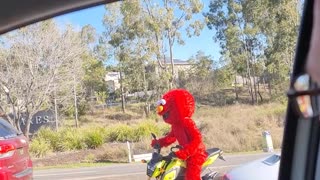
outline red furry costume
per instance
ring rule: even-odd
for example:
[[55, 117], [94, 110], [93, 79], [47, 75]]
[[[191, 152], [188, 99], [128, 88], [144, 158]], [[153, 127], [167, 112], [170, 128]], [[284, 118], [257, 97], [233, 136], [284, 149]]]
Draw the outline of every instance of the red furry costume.
[[[166, 147], [173, 143], [177, 140], [178, 142], [183, 148], [175, 153], [177, 157], [183, 160], [186, 160], [187, 164], [185, 179], [190, 180], [197, 180], [201, 179], [200, 177], [202, 164], [204, 163], [207, 157], [205, 146], [202, 142], [202, 137], [194, 122], [191, 118], [194, 112], [195, 108], [195, 102], [193, 97], [188, 91], [180, 89], [176, 89], [170, 91], [163, 95], [163, 99], [158, 102], [158, 114], [162, 116], [165, 122], [171, 125], [171, 130], [168, 135], [158, 140], [161, 147]], [[155, 141], [151, 144], [154, 145]]]

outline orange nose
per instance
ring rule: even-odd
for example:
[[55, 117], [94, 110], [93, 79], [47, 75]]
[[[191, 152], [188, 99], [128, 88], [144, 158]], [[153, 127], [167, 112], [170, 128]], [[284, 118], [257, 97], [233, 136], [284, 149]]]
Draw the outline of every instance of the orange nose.
[[163, 111], [164, 107], [160, 105], [160, 106], [157, 107], [157, 113], [161, 113]]

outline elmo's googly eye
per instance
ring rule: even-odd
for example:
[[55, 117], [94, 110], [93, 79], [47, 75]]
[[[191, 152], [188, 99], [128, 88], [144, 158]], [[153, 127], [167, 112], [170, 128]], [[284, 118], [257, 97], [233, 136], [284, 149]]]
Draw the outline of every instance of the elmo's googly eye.
[[162, 99], [158, 101], [157, 102], [158, 107], [160, 105], [165, 105], [166, 104], [166, 100]]

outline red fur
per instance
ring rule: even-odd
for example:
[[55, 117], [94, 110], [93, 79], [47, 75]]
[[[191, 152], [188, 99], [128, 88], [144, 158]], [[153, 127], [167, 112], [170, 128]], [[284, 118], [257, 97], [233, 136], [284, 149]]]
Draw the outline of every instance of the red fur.
[[195, 124], [192, 118], [195, 108], [195, 102], [193, 97], [188, 91], [181, 89], [176, 89], [170, 91], [163, 95], [163, 99], [167, 100], [165, 106], [164, 104], [164, 109], [159, 115], [163, 116], [164, 114], [169, 113], [168, 118], [163, 120], [167, 123], [171, 125], [171, 130], [168, 135], [158, 140], [161, 147], [166, 147], [173, 143], [177, 140], [178, 142], [183, 148], [175, 153], [178, 158], [185, 160], [187, 161], [186, 178], [188, 180], [199, 180], [200, 178], [201, 167], [207, 157], [206, 148], [202, 141], [202, 136]]

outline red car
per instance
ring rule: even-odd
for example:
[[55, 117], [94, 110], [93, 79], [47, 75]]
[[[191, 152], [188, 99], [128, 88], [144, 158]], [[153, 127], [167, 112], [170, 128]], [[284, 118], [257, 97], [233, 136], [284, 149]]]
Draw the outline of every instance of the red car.
[[16, 130], [13, 126], [3, 119], [0, 118], [0, 180], [31, 180], [33, 175], [33, 168], [31, 159], [29, 153], [29, 143], [26, 137], [21, 133]]

